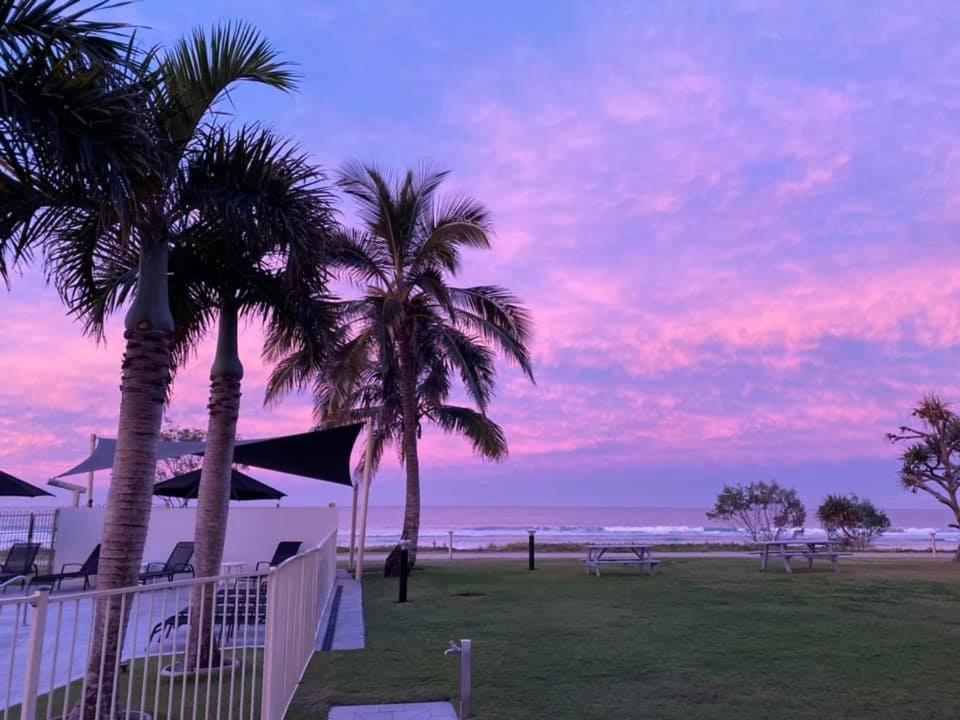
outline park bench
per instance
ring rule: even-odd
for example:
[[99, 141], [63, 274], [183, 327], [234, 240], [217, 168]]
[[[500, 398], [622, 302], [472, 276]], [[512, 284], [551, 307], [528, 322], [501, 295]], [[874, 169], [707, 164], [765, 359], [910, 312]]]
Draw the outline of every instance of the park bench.
[[584, 546], [587, 552], [587, 556], [584, 562], [587, 575], [592, 571], [599, 577], [601, 567], [607, 565], [617, 565], [638, 567], [642, 571], [645, 567], [651, 576], [655, 574], [655, 570], [661, 561], [652, 558], [650, 545], [630, 542], [614, 542], [587, 543]]
[[835, 572], [840, 572], [839, 558], [853, 553], [837, 552], [834, 541], [784, 540], [765, 541], [763, 549], [752, 554], [760, 554], [761, 570], [765, 572], [769, 558], [774, 557], [782, 558], [785, 571], [789, 574], [793, 573], [792, 562], [793, 558], [801, 558], [807, 560], [807, 569], [812, 569], [814, 560], [829, 560]]

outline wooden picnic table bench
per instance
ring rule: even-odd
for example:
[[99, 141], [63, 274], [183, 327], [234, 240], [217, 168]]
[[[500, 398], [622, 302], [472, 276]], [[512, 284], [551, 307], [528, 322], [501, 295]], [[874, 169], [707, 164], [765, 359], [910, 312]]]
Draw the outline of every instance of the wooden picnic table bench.
[[652, 558], [650, 545], [626, 541], [593, 542], [583, 544], [588, 554], [584, 561], [586, 574], [589, 574], [592, 569], [599, 578], [600, 572], [600, 567], [604, 565], [619, 565], [640, 567], [641, 571], [645, 566], [651, 576], [655, 574], [655, 570], [660, 561]]
[[814, 560], [819, 559], [829, 560], [835, 572], [839, 572], [839, 557], [852, 555], [849, 553], [837, 552], [835, 541], [789, 539], [767, 541], [763, 543], [763, 549], [756, 554], [760, 554], [761, 571], [765, 571], [770, 557], [779, 557], [783, 559], [785, 571], [792, 575], [792, 559], [797, 557], [806, 559], [808, 569], [812, 569]]

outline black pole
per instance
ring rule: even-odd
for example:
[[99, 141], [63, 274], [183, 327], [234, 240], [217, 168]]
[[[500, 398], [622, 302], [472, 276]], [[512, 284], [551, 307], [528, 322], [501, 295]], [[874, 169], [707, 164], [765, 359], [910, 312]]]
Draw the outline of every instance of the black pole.
[[530, 529], [529, 534], [528, 553], [529, 569], [531, 571], [535, 570], [535, 532]]
[[398, 603], [405, 603], [407, 600], [407, 582], [409, 566], [408, 544], [405, 542], [401, 544], [400, 557], [400, 569], [399, 592]]

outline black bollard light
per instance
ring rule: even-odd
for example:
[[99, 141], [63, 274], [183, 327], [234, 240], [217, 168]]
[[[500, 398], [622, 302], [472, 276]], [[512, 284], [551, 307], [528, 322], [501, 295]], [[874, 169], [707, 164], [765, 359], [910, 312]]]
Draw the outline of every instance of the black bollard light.
[[398, 603], [405, 603], [407, 600], [407, 583], [409, 568], [409, 540], [402, 540], [400, 544], [400, 569], [399, 590]]
[[535, 570], [535, 529], [529, 529], [528, 532], [529, 537], [528, 544], [528, 556], [529, 570], [531, 571]]

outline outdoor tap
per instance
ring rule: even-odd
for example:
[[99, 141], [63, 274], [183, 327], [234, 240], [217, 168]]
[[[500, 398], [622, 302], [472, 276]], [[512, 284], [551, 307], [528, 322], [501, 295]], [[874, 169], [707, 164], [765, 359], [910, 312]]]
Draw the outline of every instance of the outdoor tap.
[[459, 716], [460, 720], [466, 720], [472, 715], [472, 641], [468, 639], [461, 639], [460, 644], [450, 640], [449, 647], [444, 651], [444, 655], [456, 654], [460, 655], [460, 701]]

